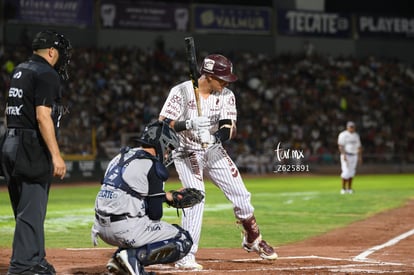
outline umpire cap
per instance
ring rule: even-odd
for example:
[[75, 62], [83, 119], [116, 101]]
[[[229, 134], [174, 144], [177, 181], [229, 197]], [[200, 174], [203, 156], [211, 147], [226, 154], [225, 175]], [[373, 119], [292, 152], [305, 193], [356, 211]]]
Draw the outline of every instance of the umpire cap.
[[204, 73], [209, 74], [219, 79], [223, 80], [227, 82], [234, 82], [238, 79], [236, 75], [233, 74], [233, 66], [232, 62], [228, 60], [225, 56], [218, 54], [210, 54], [203, 59], [202, 65], [200, 69], [200, 73], [202, 74]]

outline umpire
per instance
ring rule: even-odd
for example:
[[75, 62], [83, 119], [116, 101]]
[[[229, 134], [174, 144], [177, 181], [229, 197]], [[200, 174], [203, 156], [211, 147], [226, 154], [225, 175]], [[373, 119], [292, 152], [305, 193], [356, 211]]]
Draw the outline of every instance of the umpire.
[[7, 128], [1, 152], [1, 167], [5, 176], [16, 223], [13, 242], [13, 250], [7, 275], [22, 274], [56, 274], [54, 267], [46, 261], [44, 227], [49, 191], [53, 176], [63, 179], [66, 172], [66, 165], [61, 156], [56, 136], [60, 118], [63, 114], [63, 108], [60, 104], [61, 98], [61, 82], [68, 79], [67, 67], [70, 61], [72, 47], [69, 40], [61, 34], [51, 30], [38, 32], [32, 43], [33, 54], [29, 60], [18, 65], [12, 73], [5, 114], [6, 114]]

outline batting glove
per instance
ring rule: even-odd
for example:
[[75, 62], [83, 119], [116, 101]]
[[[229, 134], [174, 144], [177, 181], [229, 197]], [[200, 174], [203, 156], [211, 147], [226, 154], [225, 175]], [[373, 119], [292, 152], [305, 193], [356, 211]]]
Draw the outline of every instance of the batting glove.
[[215, 136], [211, 135], [209, 130], [205, 128], [202, 128], [197, 131], [198, 135], [199, 138], [202, 144], [213, 144], [217, 141], [216, 140]]
[[201, 116], [197, 117], [195, 117], [186, 121], [186, 128], [187, 130], [192, 129], [194, 130], [203, 129], [201, 128], [208, 129], [206, 128], [210, 127], [210, 122], [209, 118]]

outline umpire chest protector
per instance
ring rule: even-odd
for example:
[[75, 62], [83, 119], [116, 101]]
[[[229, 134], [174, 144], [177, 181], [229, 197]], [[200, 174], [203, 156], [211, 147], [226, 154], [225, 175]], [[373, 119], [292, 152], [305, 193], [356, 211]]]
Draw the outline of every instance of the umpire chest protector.
[[124, 180], [122, 176], [126, 168], [127, 168], [131, 161], [138, 159], [148, 159], [153, 161], [153, 165], [155, 165], [155, 171], [158, 177], [163, 181], [167, 180], [169, 176], [168, 170], [166, 168], [163, 164], [159, 162], [158, 158], [148, 153], [143, 150], [139, 150], [135, 152], [132, 156], [125, 160], [125, 156], [131, 149], [128, 147], [123, 147], [121, 151], [120, 157], [118, 163], [111, 167], [107, 173], [102, 181], [102, 184], [112, 186], [121, 190], [136, 198], [143, 199], [142, 195], [141, 195], [130, 187]]

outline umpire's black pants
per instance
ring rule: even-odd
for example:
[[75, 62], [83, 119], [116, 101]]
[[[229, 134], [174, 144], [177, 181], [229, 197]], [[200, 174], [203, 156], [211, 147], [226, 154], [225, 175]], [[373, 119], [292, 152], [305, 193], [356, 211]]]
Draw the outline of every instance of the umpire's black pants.
[[13, 243], [13, 250], [10, 262], [9, 272], [14, 273], [19, 273], [32, 267], [38, 264], [45, 264], [45, 241], [44, 226], [50, 186], [52, 179], [51, 175], [49, 180], [37, 181], [32, 181], [20, 177], [12, 176], [15, 164], [20, 159], [16, 159], [18, 147], [21, 146], [19, 137], [14, 135], [10, 135], [6, 137], [2, 150], [3, 152], [2, 161], [3, 169], [5, 174], [11, 202], [16, 222]]

